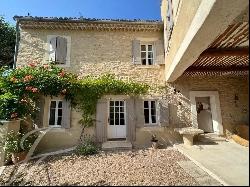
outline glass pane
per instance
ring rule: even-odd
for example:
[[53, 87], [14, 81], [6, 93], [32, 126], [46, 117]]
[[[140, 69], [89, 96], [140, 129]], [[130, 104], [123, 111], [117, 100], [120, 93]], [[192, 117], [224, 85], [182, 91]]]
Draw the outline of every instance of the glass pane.
[[51, 101], [50, 109], [51, 108], [56, 108], [56, 101]]
[[62, 115], [62, 109], [58, 109], [58, 116], [61, 117]]
[[142, 59], [142, 65], [146, 65], [146, 59]]
[[120, 107], [120, 112], [124, 112], [124, 107]]
[[145, 45], [141, 45], [141, 51], [146, 51], [146, 46]]
[[110, 120], [110, 125], [114, 125], [114, 120], [112, 120], [114, 119]]
[[119, 107], [115, 107], [115, 112], [119, 112]]
[[57, 125], [61, 125], [62, 117], [58, 117]]
[[62, 101], [59, 101], [58, 106], [58, 108], [62, 108]]
[[124, 118], [124, 113], [120, 113], [120, 118]]
[[151, 117], [152, 123], [156, 123], [156, 116], [153, 116]]
[[114, 107], [110, 107], [110, 112], [114, 112]]
[[151, 58], [152, 60], [153, 56], [153, 52], [149, 52], [148, 54], [148, 58]]
[[151, 108], [151, 115], [156, 115], [156, 110], [153, 108]]
[[148, 65], [153, 65], [153, 59], [148, 59]]
[[148, 51], [152, 51], [153, 47], [152, 49], [152, 45], [148, 45]]
[[119, 125], [119, 119], [117, 119], [119, 118], [115, 119], [115, 125]]
[[115, 119], [119, 119], [119, 113], [116, 113], [115, 115]]
[[119, 106], [119, 101], [115, 101], [115, 106]]
[[156, 108], [155, 105], [155, 101], [151, 101], [151, 108]]
[[114, 101], [110, 101], [110, 106], [114, 106]]
[[50, 114], [49, 125], [55, 125], [55, 109], [50, 109]]
[[141, 52], [141, 58], [146, 58], [146, 52]]
[[110, 120], [113, 120], [114, 118], [114, 113], [110, 113]]
[[125, 120], [124, 119], [120, 119], [120, 125], [125, 125]]
[[149, 109], [144, 109], [144, 115], [146, 125], [148, 122], [149, 124]]
[[148, 101], [144, 101], [144, 108], [148, 108], [149, 107], [148, 103], [149, 105]]
[[120, 101], [120, 106], [124, 106], [124, 101]]

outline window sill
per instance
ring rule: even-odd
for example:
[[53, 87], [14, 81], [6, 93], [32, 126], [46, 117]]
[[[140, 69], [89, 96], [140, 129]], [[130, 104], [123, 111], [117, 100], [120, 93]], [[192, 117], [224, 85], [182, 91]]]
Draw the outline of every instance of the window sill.
[[52, 128], [51, 131], [54, 132], [65, 132], [66, 129], [60, 126], [48, 126]]
[[163, 132], [164, 131], [164, 127], [162, 127], [157, 124], [158, 125], [147, 125], [146, 127], [146, 125], [143, 127], [139, 128], [141, 132], [142, 131], [162, 131]]
[[139, 65], [135, 64], [136, 67], [142, 69], [160, 69], [161, 66], [159, 65]]

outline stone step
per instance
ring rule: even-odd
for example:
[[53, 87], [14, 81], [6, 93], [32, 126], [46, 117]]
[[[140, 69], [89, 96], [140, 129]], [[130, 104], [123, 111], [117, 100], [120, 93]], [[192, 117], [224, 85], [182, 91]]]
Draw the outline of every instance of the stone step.
[[125, 141], [106, 141], [108, 142], [104, 142], [102, 145], [102, 150], [110, 151], [121, 150], [130, 150], [132, 149], [132, 145], [131, 142]]
[[198, 141], [203, 142], [212, 142], [223, 141], [227, 141], [227, 140], [226, 138], [213, 133], [208, 133], [210, 134], [200, 134], [198, 137]]

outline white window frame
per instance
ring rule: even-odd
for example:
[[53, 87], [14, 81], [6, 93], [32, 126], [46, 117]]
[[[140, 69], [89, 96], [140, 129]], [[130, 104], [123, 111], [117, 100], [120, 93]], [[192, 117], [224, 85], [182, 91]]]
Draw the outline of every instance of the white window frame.
[[50, 40], [55, 37], [62, 37], [67, 39], [67, 48], [66, 63], [64, 64], [56, 64], [56, 66], [63, 67], [70, 67], [70, 60], [71, 44], [71, 38], [70, 36], [62, 35], [47, 35], [47, 44], [46, 51], [47, 51], [45, 56], [45, 60], [46, 62], [44, 63], [49, 63], [47, 62], [51, 63], [50, 58], [49, 60], [50, 44]]
[[[48, 112], [48, 123], [49, 127], [53, 127], [62, 128], [62, 125], [55, 125], [50, 125], [49, 121], [50, 119], [50, 114], [51, 116], [50, 111], [51, 103], [54, 101], [56, 101], [56, 105], [55, 116], [55, 124], [57, 124], [58, 116], [58, 109], [62, 109], [62, 119], [63, 121], [63, 100], [59, 99], [53, 99], [51, 100], [50, 100]], [[62, 101], [60, 102], [62, 102], [62, 108], [58, 108], [58, 102]], [[62, 124], [62, 120], [61, 122], [61, 124]]]
[[[154, 49], [155, 47], [153, 43], [141, 43], [140, 46], [140, 55], [141, 59], [140, 57], [141, 61], [141, 65], [145, 65], [143, 64], [142, 63], [142, 58], [143, 60], [142, 56], [142, 52], [146, 52], [146, 63], [145, 67], [146, 65], [149, 66], [155, 65], [155, 51]], [[150, 65], [148, 62], [149, 59], [152, 59], [150, 58], [148, 58], [148, 53], [151, 52], [152, 52], [153, 56], [152, 60], [152, 64]], [[146, 47], [146, 51], [142, 51], [142, 45], [145, 45]], [[149, 45], [153, 46], [152, 47], [152, 51], [149, 51], [148, 48]]]
[[[158, 105], [158, 101], [153, 99], [147, 99], [147, 100], [143, 100], [143, 108], [144, 124], [146, 126], [154, 126], [158, 125], [158, 111], [157, 109]], [[149, 109], [148, 107], [149, 111], [149, 123], [145, 123], [145, 119], [144, 110], [145, 110], [144, 103], [146, 101], [149, 103]], [[156, 122], [154, 123], [152, 123], [152, 119], [151, 108], [151, 101], [154, 101], [155, 103], [155, 112]]]

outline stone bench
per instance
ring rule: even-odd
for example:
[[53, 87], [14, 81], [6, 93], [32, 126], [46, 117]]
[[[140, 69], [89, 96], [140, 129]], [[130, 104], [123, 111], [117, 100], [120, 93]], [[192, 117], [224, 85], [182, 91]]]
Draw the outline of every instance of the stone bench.
[[192, 146], [193, 144], [193, 140], [194, 136], [199, 134], [204, 133], [204, 131], [200, 129], [191, 127], [186, 127], [184, 128], [175, 128], [174, 131], [179, 132], [182, 136], [183, 134], [183, 139], [184, 145]]

